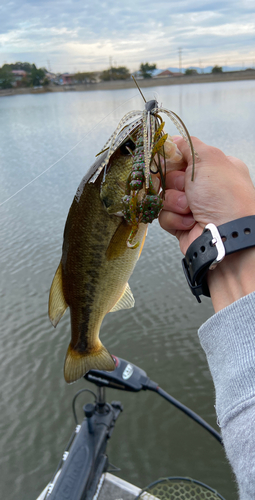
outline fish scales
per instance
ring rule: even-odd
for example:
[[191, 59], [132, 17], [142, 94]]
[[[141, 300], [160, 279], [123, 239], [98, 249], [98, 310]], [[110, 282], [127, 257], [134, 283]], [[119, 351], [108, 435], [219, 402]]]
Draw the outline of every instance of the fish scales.
[[[99, 339], [99, 332], [102, 321], [105, 315], [112, 310], [127, 288], [127, 299], [121, 307], [132, 307], [134, 302], [133, 297], [127, 284], [142, 248], [129, 249], [125, 243], [131, 228], [122, 217], [109, 214], [105, 208], [100, 195], [103, 178], [103, 171], [99, 176], [93, 184], [82, 180], [70, 208], [65, 228], [61, 262], [58, 271], [61, 275], [61, 286], [65, 304], [62, 310], [69, 306], [70, 310], [72, 337], [67, 353], [64, 371], [66, 381], [70, 383], [81, 377], [91, 368], [110, 370], [115, 369], [114, 361]], [[117, 171], [121, 170], [125, 179], [130, 171], [132, 166], [131, 158], [122, 158], [118, 152], [114, 154], [112, 163]], [[138, 237], [141, 242], [146, 232], [146, 224], [141, 224]], [[50, 316], [54, 323], [55, 309], [50, 306]], [[124, 195], [124, 189], [118, 185], [119, 197]], [[111, 194], [112, 189], [104, 189], [107, 195]], [[111, 182], [115, 179], [112, 169]], [[113, 251], [110, 250], [113, 239]], [[120, 201], [117, 195], [116, 204]], [[54, 298], [50, 297], [50, 305]]]

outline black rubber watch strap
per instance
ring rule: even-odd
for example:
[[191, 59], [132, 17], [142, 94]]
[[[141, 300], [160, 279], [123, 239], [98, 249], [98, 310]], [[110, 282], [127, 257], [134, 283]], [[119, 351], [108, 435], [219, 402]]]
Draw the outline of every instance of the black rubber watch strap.
[[[214, 262], [218, 254], [217, 247], [213, 244], [211, 231], [205, 230], [202, 235], [195, 240], [189, 247], [185, 256], [182, 262], [184, 273], [192, 292], [196, 297], [199, 302], [201, 302], [199, 295], [211, 296], [209, 290], [207, 283], [206, 276], [210, 266]], [[255, 215], [231, 221], [217, 227], [224, 246], [226, 255], [255, 246]]]

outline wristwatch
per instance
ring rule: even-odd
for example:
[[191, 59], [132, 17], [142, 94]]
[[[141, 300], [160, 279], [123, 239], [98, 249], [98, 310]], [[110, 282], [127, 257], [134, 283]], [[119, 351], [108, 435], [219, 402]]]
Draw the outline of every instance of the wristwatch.
[[190, 245], [182, 262], [183, 270], [192, 293], [197, 299], [201, 303], [200, 295], [210, 297], [210, 293], [207, 282], [207, 273], [209, 269], [213, 269], [222, 261], [225, 256], [235, 252], [255, 246], [255, 215], [253, 215], [231, 221], [217, 227], [213, 224], [206, 225], [202, 234]]

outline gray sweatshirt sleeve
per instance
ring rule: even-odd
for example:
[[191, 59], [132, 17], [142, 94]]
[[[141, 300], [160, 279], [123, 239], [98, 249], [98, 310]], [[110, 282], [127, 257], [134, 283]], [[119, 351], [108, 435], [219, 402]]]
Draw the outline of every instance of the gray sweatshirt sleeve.
[[215, 315], [202, 325], [198, 332], [201, 344], [206, 354], [216, 391], [216, 410], [219, 424], [221, 428], [226, 453], [236, 476], [239, 488], [240, 500], [250, 500], [255, 499], [255, 291], [232, 304]]

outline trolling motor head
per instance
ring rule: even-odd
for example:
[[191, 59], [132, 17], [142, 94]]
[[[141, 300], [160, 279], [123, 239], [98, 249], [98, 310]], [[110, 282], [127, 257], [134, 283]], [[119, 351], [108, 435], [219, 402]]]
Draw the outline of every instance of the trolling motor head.
[[149, 390], [155, 392], [187, 415], [207, 430], [210, 434], [214, 436], [220, 444], [223, 444], [222, 438], [219, 433], [198, 415], [162, 389], [154, 381], [150, 380], [145, 371], [133, 364], [121, 358], [112, 355], [116, 366], [115, 370], [110, 372], [98, 370], [91, 370], [83, 377], [87, 380], [95, 384], [99, 387], [99, 393], [104, 392], [104, 388], [106, 387], [133, 392], [138, 392], [141, 390]]
[[[112, 356], [114, 360], [115, 364], [115, 370], [110, 372], [106, 371], [98, 370], [91, 370], [83, 377], [87, 380], [95, 384], [100, 387], [106, 387], [113, 388], [126, 391], [137, 392], [143, 389], [144, 390], [148, 389], [148, 385], [152, 383], [147, 375], [145, 371], [133, 364], [121, 358], [115, 357], [117, 356]], [[157, 384], [154, 385], [157, 387]]]

